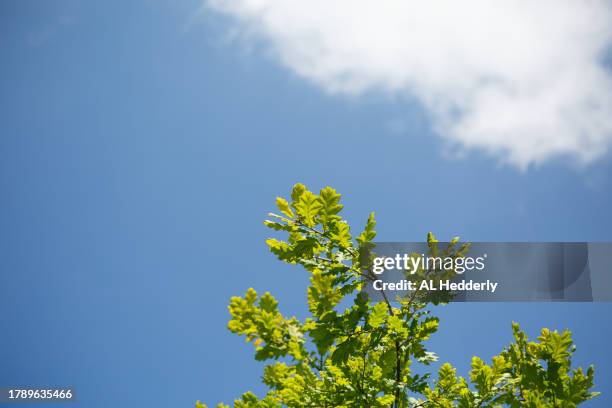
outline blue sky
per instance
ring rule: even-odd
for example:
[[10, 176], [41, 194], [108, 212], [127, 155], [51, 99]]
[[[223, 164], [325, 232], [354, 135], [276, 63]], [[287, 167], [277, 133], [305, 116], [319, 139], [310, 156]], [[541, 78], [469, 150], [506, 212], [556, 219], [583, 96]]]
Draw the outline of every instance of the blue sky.
[[[372, 209], [377, 213], [381, 241], [421, 241], [429, 230], [444, 238], [456, 235], [471, 241], [610, 241], [612, 196], [611, 163], [608, 155], [584, 167], [557, 158], [525, 171], [473, 150], [460, 157], [447, 157], [444, 141], [432, 133], [429, 113], [414, 99], [371, 92], [364, 96], [331, 95], [276, 63], [267, 53], [227, 42], [228, 18], [207, 12], [193, 20], [199, 2], [137, 1], [88, 4], [74, 1], [14, 1], [1, 4], [0, 31], [2, 96], [0, 154], [2, 273], [0, 283], [0, 385], [74, 385], [81, 406], [191, 406], [197, 398], [211, 404], [232, 399], [247, 390], [264, 391], [259, 382], [262, 366], [253, 360], [250, 347], [226, 330], [228, 299], [251, 287], [277, 295], [285, 314], [306, 315], [305, 272], [277, 262], [263, 244], [269, 233], [261, 223], [279, 195], [287, 195], [292, 184], [301, 181], [316, 190], [330, 184], [343, 193], [347, 219], [359, 229]], [[465, 373], [473, 353], [487, 359], [511, 341], [510, 321], [519, 321], [533, 337], [540, 327], [572, 328], [577, 345], [576, 364], [595, 363], [597, 387], [605, 395], [584, 406], [607, 407], [612, 397], [612, 357], [609, 350], [611, 304], [454, 304], [438, 309], [442, 327], [430, 347]]]

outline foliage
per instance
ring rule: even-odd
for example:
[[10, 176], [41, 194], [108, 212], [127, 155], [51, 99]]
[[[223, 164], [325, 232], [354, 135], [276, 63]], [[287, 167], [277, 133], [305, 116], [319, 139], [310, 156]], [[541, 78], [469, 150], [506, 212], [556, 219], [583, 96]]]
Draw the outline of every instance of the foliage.
[[[413, 364], [429, 365], [438, 357], [426, 349], [425, 342], [438, 328], [438, 320], [427, 308], [433, 301], [417, 294], [406, 298], [374, 303], [360, 290], [364, 279], [360, 263], [359, 248], [370, 244], [376, 236], [374, 212], [369, 215], [364, 229], [353, 242], [349, 225], [341, 216], [340, 194], [328, 186], [316, 194], [297, 183], [293, 188], [290, 202], [280, 197], [275, 201], [280, 214], [270, 213], [271, 219], [264, 222], [267, 227], [284, 233], [286, 240], [268, 239], [267, 246], [281, 261], [302, 266], [310, 275], [307, 299], [311, 316], [303, 321], [280, 314], [277, 300], [268, 292], [260, 296], [250, 288], [243, 297], [232, 297], [229, 307], [231, 318], [227, 327], [233, 332], [244, 337], [254, 345], [256, 359], [270, 362], [264, 369], [263, 381], [270, 390], [261, 400], [249, 391], [233, 404], [237, 408], [308, 407], [498, 407], [574, 407], [598, 394], [589, 391], [593, 386], [594, 369], [571, 369], [571, 358], [574, 348], [569, 330], [560, 333], [543, 329], [537, 342], [530, 341], [515, 322], [512, 326], [515, 341], [487, 364], [477, 357], [473, 358], [468, 378], [458, 377], [454, 368], [448, 363], [441, 365], [436, 379], [413, 371]], [[458, 246], [458, 238], [444, 251], [456, 257], [466, 252], [468, 245]], [[428, 243], [433, 253], [439, 250], [434, 235], [428, 234]], [[197, 402], [196, 408], [205, 408], [204, 404]]]

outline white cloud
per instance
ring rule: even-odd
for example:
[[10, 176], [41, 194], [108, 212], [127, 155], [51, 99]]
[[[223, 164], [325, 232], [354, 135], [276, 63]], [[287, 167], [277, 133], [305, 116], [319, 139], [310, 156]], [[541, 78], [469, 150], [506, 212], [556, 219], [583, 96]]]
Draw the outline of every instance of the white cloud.
[[378, 91], [415, 96], [431, 115], [433, 129], [455, 147], [483, 150], [505, 162], [524, 168], [555, 158], [570, 158], [581, 163], [589, 163], [605, 155], [612, 141], [612, 78], [602, 61], [612, 41], [612, 2], [588, 0], [491, 1], [487, 0], [464, 1], [448, 0], [418, 1], [394, 0], [208, 0], [208, 7], [235, 18], [236, 28], [250, 39], [264, 40], [280, 63], [329, 92], [356, 95], [369, 91]]

